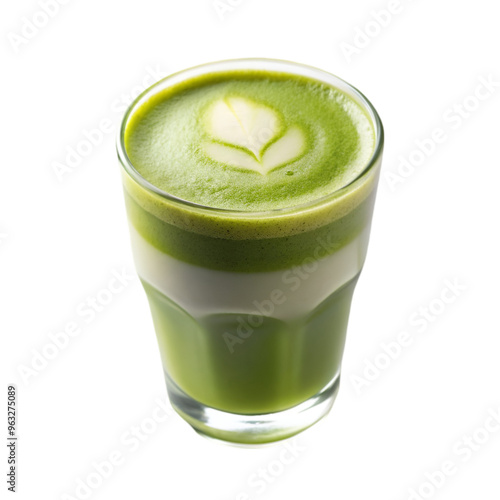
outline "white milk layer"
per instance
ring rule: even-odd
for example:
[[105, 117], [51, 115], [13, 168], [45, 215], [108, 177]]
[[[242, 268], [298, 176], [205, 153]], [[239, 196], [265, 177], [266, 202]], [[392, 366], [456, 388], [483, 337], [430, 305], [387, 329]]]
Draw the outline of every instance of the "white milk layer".
[[[210, 269], [190, 264], [174, 258], [158, 250], [143, 238], [131, 224], [130, 231], [135, 264], [139, 276], [194, 317], [224, 313], [262, 314], [285, 320], [291, 320], [311, 311], [336, 290], [356, 276], [361, 270], [366, 254], [369, 232], [369, 227], [365, 228], [355, 239], [334, 253], [318, 260], [305, 259], [302, 265], [289, 269], [264, 272], [232, 272]], [[265, 313], [272, 310], [271, 314]]]

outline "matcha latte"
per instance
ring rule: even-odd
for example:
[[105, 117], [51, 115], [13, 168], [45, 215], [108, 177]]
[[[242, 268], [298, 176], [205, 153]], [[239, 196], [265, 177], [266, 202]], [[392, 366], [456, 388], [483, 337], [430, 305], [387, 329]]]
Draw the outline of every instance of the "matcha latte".
[[376, 112], [361, 94], [338, 78], [315, 69], [290, 63], [267, 60], [241, 60], [209, 64], [172, 75], [149, 89], [132, 104], [124, 119], [118, 144], [135, 264], [149, 299], [163, 363], [170, 399], [177, 412], [202, 434], [231, 442], [257, 444], [285, 438], [310, 426], [329, 411], [337, 391], [351, 297], [366, 254], [382, 148], [382, 128]]

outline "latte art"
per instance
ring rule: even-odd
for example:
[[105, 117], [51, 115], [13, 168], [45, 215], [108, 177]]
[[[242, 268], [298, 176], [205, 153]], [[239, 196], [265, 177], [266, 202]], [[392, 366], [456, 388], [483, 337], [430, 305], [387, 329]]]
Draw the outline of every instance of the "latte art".
[[210, 108], [206, 118], [206, 123], [209, 134], [213, 140], [203, 144], [203, 150], [208, 157], [222, 164], [254, 171], [264, 175], [277, 167], [291, 163], [304, 152], [306, 143], [304, 134], [299, 127], [285, 127], [277, 112], [269, 107], [241, 97], [229, 97], [219, 100]]

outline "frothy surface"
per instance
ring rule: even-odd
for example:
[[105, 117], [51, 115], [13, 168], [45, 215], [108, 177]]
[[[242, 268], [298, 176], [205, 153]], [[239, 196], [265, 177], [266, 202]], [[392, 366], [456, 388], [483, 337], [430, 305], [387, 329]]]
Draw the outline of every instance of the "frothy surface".
[[166, 192], [182, 199], [210, 207], [248, 211], [258, 211], [292, 207], [319, 199], [347, 185], [364, 170], [374, 150], [375, 134], [370, 121], [358, 104], [339, 90], [322, 82], [289, 74], [253, 71], [235, 71], [226, 73], [198, 77], [165, 90], [152, 98], [136, 111], [128, 123], [125, 139], [126, 151], [133, 165], [147, 181]]

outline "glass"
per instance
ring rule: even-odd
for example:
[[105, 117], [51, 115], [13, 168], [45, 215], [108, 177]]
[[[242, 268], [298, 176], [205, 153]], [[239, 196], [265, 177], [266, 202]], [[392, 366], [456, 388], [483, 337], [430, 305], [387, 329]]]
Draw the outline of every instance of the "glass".
[[[341, 79], [318, 69], [289, 62], [263, 59], [242, 59], [206, 64], [171, 75], [149, 88], [132, 103], [124, 116], [118, 139], [117, 150], [122, 169], [125, 198], [135, 264], [149, 301], [163, 364], [169, 398], [175, 410], [200, 434], [213, 438], [247, 445], [271, 442], [289, 437], [307, 428], [328, 413], [337, 394], [348, 319], [352, 295], [365, 259], [383, 148], [383, 128], [375, 109], [361, 93]], [[252, 70], [256, 69], [305, 76], [336, 87], [356, 101], [372, 122], [376, 143], [372, 157], [361, 174], [348, 185], [325, 197], [301, 206], [263, 212], [248, 212], [210, 208], [179, 199], [157, 188], [141, 177], [128, 158], [124, 143], [125, 130], [130, 119], [144, 103], [168, 87], [197, 76], [232, 70]], [[221, 234], [216, 236], [204, 234], [206, 219], [220, 223]], [[283, 228], [283, 236], [278, 238], [266, 234], [267, 222], [272, 229], [279, 223]], [[167, 254], [154, 245], [155, 240], [167, 242], [171, 251]], [[298, 219], [308, 228], [305, 232], [291, 231]], [[239, 237], [238, 229], [243, 227], [245, 236]], [[231, 231], [232, 238], [224, 237], [226, 231]], [[211, 256], [205, 264], [203, 255]]]

